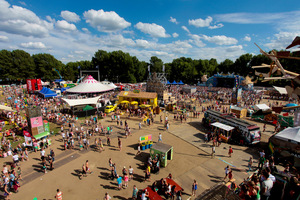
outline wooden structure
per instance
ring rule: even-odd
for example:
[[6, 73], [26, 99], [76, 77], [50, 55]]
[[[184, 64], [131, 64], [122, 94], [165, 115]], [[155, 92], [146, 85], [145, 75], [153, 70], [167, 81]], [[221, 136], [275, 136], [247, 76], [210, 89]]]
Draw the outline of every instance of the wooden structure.
[[235, 106], [231, 106], [230, 109], [231, 113], [234, 113], [237, 117], [238, 118], [242, 118], [247, 117], [247, 109], [245, 108], [243, 108]]
[[149, 92], [141, 92], [138, 90], [134, 91], [121, 91], [119, 95], [119, 102], [129, 101], [127, 102], [129, 103], [133, 101], [134, 101], [138, 102], [140, 105], [147, 104], [153, 106], [151, 107], [156, 107], [157, 105], [157, 93]]
[[150, 149], [150, 155], [153, 159], [157, 156], [160, 162], [160, 164], [162, 167], [166, 167], [167, 165], [167, 160], [172, 160], [173, 158], [173, 147], [170, 145], [162, 143], [155, 143]]
[[164, 75], [164, 73], [155, 73], [155, 72], [151, 75], [153, 76], [149, 75], [146, 86], [146, 92], [153, 92], [157, 93], [158, 100], [159, 99], [164, 99], [167, 95], [166, 85], [167, 81]]

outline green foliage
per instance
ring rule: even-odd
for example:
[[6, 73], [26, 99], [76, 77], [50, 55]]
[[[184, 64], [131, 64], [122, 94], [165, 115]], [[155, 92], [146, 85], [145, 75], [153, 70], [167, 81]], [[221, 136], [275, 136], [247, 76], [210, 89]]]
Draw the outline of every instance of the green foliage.
[[[260, 54], [254, 56], [250, 54], [246, 54], [242, 55], [234, 61], [227, 59], [219, 64], [216, 59], [194, 60], [190, 58], [183, 57], [177, 58], [169, 63], [165, 63], [159, 58], [153, 55], [148, 62], [140, 61], [136, 57], [122, 51], [107, 52], [103, 50], [98, 50], [93, 56], [91, 61], [85, 61], [71, 62], [64, 64], [49, 54], [36, 54], [31, 56], [26, 52], [22, 50], [16, 50], [12, 51], [4, 50], [0, 50], [0, 79], [7, 80], [12, 82], [20, 80], [24, 81], [28, 78], [41, 78], [45, 81], [50, 81], [59, 77], [57, 72], [53, 70], [54, 68], [58, 70], [65, 80], [69, 80], [76, 81], [79, 76], [79, 65], [81, 70], [99, 70], [101, 80], [107, 80], [115, 82], [125, 82], [129, 83], [142, 82], [146, 80], [148, 75], [148, 68], [149, 64], [151, 73], [156, 72], [161, 72], [164, 64], [167, 78], [171, 82], [175, 80], [176, 82], [181, 80], [185, 83], [194, 84], [198, 82], [204, 74], [211, 76], [218, 72], [239, 74], [243, 76], [250, 75], [254, 75], [254, 70], [250, 67], [263, 64], [270, 64], [271, 60], [265, 56]], [[285, 69], [295, 72], [300, 73], [300, 64], [299, 60], [285, 59], [279, 59]], [[274, 84], [287, 84], [283, 81], [274, 81]], [[291, 56], [298, 56], [294, 53], [291, 53]]]

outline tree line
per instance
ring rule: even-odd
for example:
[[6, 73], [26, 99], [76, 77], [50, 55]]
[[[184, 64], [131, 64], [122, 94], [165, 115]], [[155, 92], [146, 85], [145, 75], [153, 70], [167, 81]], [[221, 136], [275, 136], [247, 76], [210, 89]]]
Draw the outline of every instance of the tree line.
[[[244, 76], [249, 75], [254, 77], [254, 70], [250, 67], [263, 64], [270, 64], [272, 60], [261, 54], [257, 55], [247, 54], [242, 55], [234, 61], [227, 59], [219, 63], [214, 58], [201, 60], [193, 59], [184, 57], [176, 58], [170, 63], [165, 63], [156, 56], [152, 56], [148, 62], [138, 60], [138, 58], [122, 51], [117, 51], [109, 52], [102, 50], [98, 50], [93, 56], [91, 61], [86, 61], [70, 62], [65, 64], [58, 60], [53, 55], [43, 53], [31, 55], [25, 51], [21, 50], [15, 50], [11, 51], [5, 50], [0, 50], [0, 80], [12, 83], [20, 82], [24, 83], [27, 78], [40, 78], [44, 81], [51, 81], [60, 77], [54, 69], [58, 70], [65, 80], [76, 81], [79, 77], [80, 70], [99, 70], [101, 80], [107, 80], [115, 82], [120, 82], [133, 83], [146, 81], [149, 73], [148, 66], [150, 69], [150, 73], [157, 72], [162, 72], [164, 68], [168, 80], [173, 81], [177, 81], [181, 80], [185, 83], [194, 84], [201, 80], [202, 75], [210, 76], [217, 73], [232, 73]], [[287, 70], [300, 73], [300, 60], [280, 59], [282, 66]], [[270, 69], [262, 69], [266, 73]], [[293, 52], [291, 56], [297, 56]]]

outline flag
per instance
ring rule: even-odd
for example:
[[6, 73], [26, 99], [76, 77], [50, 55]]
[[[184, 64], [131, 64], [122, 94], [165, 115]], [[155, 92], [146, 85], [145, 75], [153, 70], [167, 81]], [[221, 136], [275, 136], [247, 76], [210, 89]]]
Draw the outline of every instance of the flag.
[[148, 72], [150, 72], [150, 65], [148, 65]]
[[165, 72], [165, 65], [162, 66], [162, 71]]

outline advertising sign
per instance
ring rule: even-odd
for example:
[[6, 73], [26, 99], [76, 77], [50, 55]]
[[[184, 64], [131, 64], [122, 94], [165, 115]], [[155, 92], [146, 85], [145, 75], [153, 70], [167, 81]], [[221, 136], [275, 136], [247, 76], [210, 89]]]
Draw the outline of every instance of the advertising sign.
[[50, 128], [49, 123], [47, 120], [44, 120], [44, 131], [46, 132], [50, 132]]
[[31, 79], [27, 79], [26, 81], [27, 85], [27, 89], [28, 93], [33, 90], [32, 89]]
[[32, 129], [33, 128], [41, 126], [43, 126], [43, 121], [42, 116], [37, 117], [31, 118], [30, 119]]
[[150, 134], [151, 135], [141, 136], [140, 139], [140, 143], [147, 142], [148, 141], [152, 141], [152, 135]]

